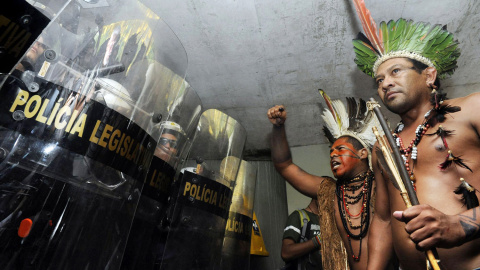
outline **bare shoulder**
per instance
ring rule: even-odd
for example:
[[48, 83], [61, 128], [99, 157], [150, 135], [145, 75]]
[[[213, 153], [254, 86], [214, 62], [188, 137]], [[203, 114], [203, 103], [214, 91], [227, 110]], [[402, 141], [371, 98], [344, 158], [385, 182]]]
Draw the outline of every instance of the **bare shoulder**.
[[480, 92], [476, 92], [466, 96], [447, 100], [446, 102], [449, 104], [462, 107], [462, 110], [478, 110], [478, 106], [480, 105]]
[[457, 106], [461, 107], [461, 111], [462, 117], [466, 117], [468, 120], [478, 124], [479, 122], [480, 124], [480, 117], [478, 117], [480, 106], [480, 92], [476, 92], [466, 96], [452, 99], [446, 101], [446, 103], [453, 106]]

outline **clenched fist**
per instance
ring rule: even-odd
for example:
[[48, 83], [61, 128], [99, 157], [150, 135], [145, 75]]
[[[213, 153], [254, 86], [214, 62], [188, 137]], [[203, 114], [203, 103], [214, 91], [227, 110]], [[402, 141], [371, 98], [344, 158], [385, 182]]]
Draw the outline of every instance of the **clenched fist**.
[[276, 105], [268, 110], [267, 115], [270, 121], [273, 125], [280, 126], [284, 124], [286, 120], [287, 116], [287, 113], [283, 105]]

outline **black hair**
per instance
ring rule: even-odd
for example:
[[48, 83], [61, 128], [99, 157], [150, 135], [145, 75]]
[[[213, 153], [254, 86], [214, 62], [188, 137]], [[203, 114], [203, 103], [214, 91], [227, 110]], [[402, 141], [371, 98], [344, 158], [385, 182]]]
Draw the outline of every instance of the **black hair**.
[[[423, 70], [425, 70], [429, 66], [425, 64], [416, 60], [409, 58], [405, 58], [409, 61], [413, 64], [413, 65], [412, 69], [416, 71], [417, 73], [421, 74]], [[440, 80], [438, 76], [437, 76], [435, 80], [434, 84], [437, 88], [438, 91], [440, 88]]]
[[360, 141], [353, 137], [346, 135], [342, 135], [344, 136], [340, 136], [338, 139], [342, 138], [346, 138], [348, 143], [352, 144], [355, 150], [358, 151], [364, 148], [365, 148], [360, 142]]

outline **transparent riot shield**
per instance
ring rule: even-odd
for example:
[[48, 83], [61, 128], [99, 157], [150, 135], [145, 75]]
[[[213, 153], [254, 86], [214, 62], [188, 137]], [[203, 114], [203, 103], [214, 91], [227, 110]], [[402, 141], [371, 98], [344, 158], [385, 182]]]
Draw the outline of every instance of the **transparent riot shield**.
[[180, 161], [184, 158], [191, 146], [191, 141], [201, 113], [201, 102], [198, 96], [185, 80], [175, 99], [164, 106], [168, 109], [165, 119], [154, 126], [151, 135], [158, 141], [137, 209], [125, 252], [122, 269], [158, 269], [162, 258], [168, 231], [166, 220], [167, 208], [171, 193], [173, 181]]
[[[0, 77], [0, 217], [0, 269], [119, 269], [133, 219], [144, 183], [156, 146], [156, 139], [151, 135], [152, 127], [160, 122], [157, 112], [162, 111], [156, 101], [165, 97], [172, 91], [176, 94], [181, 83], [175, 84], [173, 78], [184, 77], [187, 64], [186, 53], [180, 42], [166, 24], [140, 1], [124, 0], [89, 4], [89, 1], [73, 1], [69, 3], [81, 3], [80, 9], [65, 7], [45, 29], [11, 72]], [[151, 84], [151, 69], [160, 70], [155, 76], [167, 80], [162, 84]]]
[[169, 231], [162, 263], [160, 269], [214, 269], [219, 262], [228, 212], [246, 138], [246, 131], [237, 121], [218, 110], [211, 109], [204, 112], [201, 116], [193, 142], [192, 148], [176, 182], [174, 194], [176, 193], [173, 214], [170, 218]]
[[255, 194], [256, 176], [257, 170], [255, 166], [243, 160], [242, 161], [237, 176], [228, 218], [225, 230], [221, 259], [220, 269], [225, 270], [249, 270], [250, 244], [253, 220], [253, 206]]

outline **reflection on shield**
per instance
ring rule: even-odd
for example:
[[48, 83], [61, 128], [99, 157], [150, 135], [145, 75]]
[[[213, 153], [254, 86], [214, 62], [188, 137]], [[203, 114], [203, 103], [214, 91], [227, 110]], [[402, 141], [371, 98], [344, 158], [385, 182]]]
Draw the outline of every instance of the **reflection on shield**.
[[173, 213], [170, 218], [171, 222], [162, 262], [161, 269], [213, 269], [219, 265], [222, 245], [231, 200], [246, 137], [244, 128], [235, 120], [220, 111], [211, 109], [204, 112], [201, 116], [193, 142], [192, 148], [176, 183], [176, 193]]
[[237, 176], [228, 218], [223, 242], [220, 269], [245, 270], [249, 269], [251, 238], [253, 219], [253, 205], [255, 193], [256, 175], [257, 172], [256, 167], [247, 162], [242, 160]]
[[[174, 104], [183, 83], [187, 64], [186, 53], [178, 39], [163, 21], [139, 1], [123, 0], [98, 3], [84, 1], [80, 6], [76, 0], [70, 2], [42, 33], [8, 75], [2, 76], [0, 83], [0, 198], [0, 240], [2, 244], [0, 251], [0, 269], [93, 269], [120, 268], [127, 240], [158, 138], [154, 138], [150, 135], [153, 126], [158, 123], [153, 116], [158, 113], [169, 114], [168, 104]], [[118, 28], [118, 40], [107, 41]], [[100, 51], [103, 45], [108, 58]], [[60, 1], [46, 1], [47, 4]]]
[[[175, 99], [170, 100], [166, 99], [160, 101], [166, 104], [167, 114], [162, 115], [150, 132], [151, 136], [158, 141], [138, 205], [122, 263], [122, 269], [157, 269], [160, 265], [169, 228], [167, 219], [168, 203], [171, 199], [173, 182], [179, 165], [179, 161], [183, 159], [190, 149], [192, 138], [200, 116], [201, 108], [201, 103], [196, 93], [184, 82]], [[163, 138], [167, 142], [162, 142]]]

